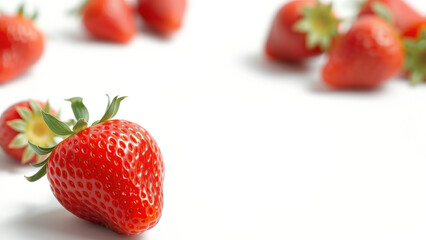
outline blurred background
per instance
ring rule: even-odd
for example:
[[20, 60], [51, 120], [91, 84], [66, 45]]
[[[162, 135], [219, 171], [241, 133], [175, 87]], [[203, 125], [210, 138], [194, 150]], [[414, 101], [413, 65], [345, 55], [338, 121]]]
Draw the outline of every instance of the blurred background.
[[[36, 183], [28, 183], [23, 176], [34, 174], [35, 168], [21, 166], [0, 151], [0, 239], [7, 239], [212, 239], [367, 240], [426, 239], [426, 113], [423, 109], [426, 102], [426, 84], [413, 87], [404, 79], [397, 77], [375, 91], [332, 91], [320, 82], [320, 71], [326, 59], [324, 55], [301, 65], [274, 63], [264, 59], [263, 45], [275, 14], [286, 1], [282, 0], [247, 1], [241, 0], [189, 0], [182, 29], [168, 38], [158, 36], [138, 22], [138, 34], [129, 44], [122, 45], [94, 40], [83, 30], [79, 16], [70, 16], [67, 12], [80, 4], [80, 0], [64, 1], [39, 0], [26, 2], [29, 11], [37, 8], [40, 14], [36, 24], [46, 37], [45, 51], [39, 62], [23, 75], [11, 82], [0, 85], [0, 111], [4, 110], [12, 104], [29, 98], [43, 100], [49, 99], [53, 108], [62, 109], [62, 119], [73, 118], [72, 112], [65, 98], [81, 96], [94, 119], [101, 117], [106, 105], [106, 94], [128, 96], [116, 117], [133, 121], [147, 129], [157, 141], [163, 153], [166, 168], [165, 189], [165, 205], [162, 218], [155, 228], [139, 236], [125, 237], [79, 219], [62, 208], [53, 196], [46, 178]], [[349, 18], [355, 15], [357, 3], [349, 0], [334, 0], [336, 15]], [[0, 1], [0, 9], [7, 14], [13, 12], [22, 1]], [[417, 10], [426, 15], [426, 2], [407, 0]]]

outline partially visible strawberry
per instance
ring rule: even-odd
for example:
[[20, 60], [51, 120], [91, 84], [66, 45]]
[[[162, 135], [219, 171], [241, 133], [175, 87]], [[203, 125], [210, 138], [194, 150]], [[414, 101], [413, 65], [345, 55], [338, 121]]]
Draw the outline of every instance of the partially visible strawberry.
[[49, 158], [36, 166], [42, 167], [38, 173], [26, 179], [36, 181], [47, 173], [51, 188], [58, 201], [70, 212], [81, 218], [107, 227], [118, 233], [127, 235], [140, 233], [154, 227], [159, 220], [162, 213], [163, 203], [163, 192], [164, 166], [160, 150], [155, 140], [146, 130], [137, 124], [124, 120], [109, 120], [117, 113], [120, 103], [125, 97], [115, 97], [112, 102], [108, 104], [107, 110], [102, 119], [89, 126], [87, 122], [89, 118], [89, 114], [81, 98], [71, 98], [72, 108], [77, 121], [72, 131], [68, 126], [49, 114], [42, 112], [44, 118], [47, 124], [56, 135], [69, 136], [56, 146], [51, 148], [44, 148], [31, 145], [37, 153], [43, 155], [50, 154]]
[[265, 46], [265, 52], [268, 57], [277, 60], [299, 61], [320, 54], [329, 47], [332, 38], [338, 34], [338, 21], [332, 12], [331, 8], [331, 4], [324, 4], [314, 0], [295, 0], [287, 3], [279, 10], [273, 21]]
[[32, 142], [43, 147], [51, 147], [56, 144], [54, 140], [55, 134], [48, 128], [43, 119], [41, 113], [41, 108], [44, 108], [44, 111], [54, 113], [54, 111], [50, 109], [49, 103], [44, 103], [37, 101], [30, 100], [17, 103], [7, 109], [0, 117], [0, 145], [5, 152], [14, 159], [21, 161], [21, 163], [34, 163], [40, 161], [42, 157], [36, 155], [32, 148], [28, 145], [28, 141]]
[[362, 6], [359, 17], [369, 15], [379, 15], [385, 18], [393, 23], [398, 30], [402, 33], [409, 27], [418, 22], [423, 18], [422, 15], [415, 10], [405, 2], [402, 0], [367, 0]]
[[134, 13], [130, 5], [124, 0], [88, 0], [81, 9], [81, 13], [84, 25], [88, 32], [96, 38], [107, 40], [120, 43], [126, 43], [130, 41], [135, 34], [136, 30], [134, 19]]
[[13, 16], [2, 14], [0, 16], [0, 83], [9, 82], [25, 72], [41, 58], [44, 48], [44, 38], [42, 34], [34, 25], [31, 18], [35, 18], [36, 15], [30, 18], [25, 16], [22, 5], [17, 14]]
[[329, 54], [329, 59], [324, 68], [323, 67], [322, 77], [325, 83], [335, 88], [375, 88], [381, 85], [385, 81], [397, 74], [400, 70], [404, 61], [404, 49], [397, 31], [383, 19], [376, 16], [373, 15], [360, 18], [354, 23], [350, 30], [337, 41], [331, 48]]
[[138, 0], [138, 11], [145, 23], [152, 28], [162, 34], [168, 35], [180, 29], [182, 24], [186, 7], [186, 0]]
[[426, 19], [422, 20], [424, 21], [418, 23], [407, 29], [407, 30], [403, 35], [406, 55], [405, 68], [409, 75], [410, 80], [412, 84], [418, 84], [426, 79]]

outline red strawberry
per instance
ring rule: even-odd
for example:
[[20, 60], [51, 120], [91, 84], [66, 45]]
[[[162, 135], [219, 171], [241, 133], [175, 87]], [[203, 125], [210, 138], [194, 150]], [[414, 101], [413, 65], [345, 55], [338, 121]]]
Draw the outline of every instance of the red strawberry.
[[130, 5], [124, 0], [88, 0], [82, 8], [81, 11], [84, 25], [88, 31], [96, 38], [107, 40], [120, 43], [126, 43], [130, 41], [135, 34], [136, 30], [133, 11]]
[[344, 35], [330, 48], [329, 59], [323, 70], [322, 75], [324, 81], [329, 85], [336, 88], [374, 88], [398, 73], [402, 66], [404, 59], [404, 49], [398, 34], [394, 28], [381, 18], [376, 16], [371, 15], [360, 18], [356, 21], [348, 32]]
[[405, 69], [409, 74], [410, 79], [412, 84], [418, 84], [426, 79], [426, 18], [424, 20], [407, 29], [407, 31], [403, 34], [404, 38], [404, 42], [406, 53]]
[[36, 157], [35, 153], [29, 145], [28, 147], [28, 140], [42, 147], [50, 147], [56, 144], [54, 140], [55, 135], [47, 126], [44, 122], [41, 113], [41, 108], [44, 107], [44, 111], [54, 113], [50, 109], [49, 103], [45, 104], [37, 101], [29, 100], [30, 101], [25, 101], [15, 104], [7, 109], [1, 116], [0, 121], [0, 145], [7, 154], [17, 160], [21, 161], [21, 163], [36, 162], [42, 159], [40, 156]]
[[409, 27], [418, 22], [424, 17], [402, 0], [367, 0], [362, 6], [359, 16], [362, 16], [376, 14], [381, 15], [390, 20], [401, 33], [405, 31]]
[[309, 57], [318, 55], [328, 48], [332, 38], [338, 34], [338, 21], [331, 10], [331, 4], [326, 5], [314, 0], [300, 0], [298, 1], [291, 1], [286, 4], [280, 9], [275, 18], [269, 33], [265, 47], [266, 55], [273, 59], [280, 60], [300, 61]]
[[152, 28], [160, 33], [168, 35], [176, 31], [181, 27], [186, 7], [186, 0], [138, 0], [138, 10], [142, 18], [146, 24]]
[[31, 181], [37, 180], [47, 173], [51, 188], [58, 201], [70, 212], [81, 218], [107, 227], [120, 234], [137, 234], [149, 229], [156, 225], [162, 213], [163, 201], [163, 195], [162, 191], [164, 174], [164, 166], [160, 149], [151, 135], [143, 128], [137, 124], [124, 120], [109, 120], [117, 113], [120, 103], [124, 98], [115, 97], [108, 105], [105, 115], [91, 126], [86, 125], [90, 115], [79, 97], [70, 99], [77, 122], [72, 130], [65, 124], [48, 114], [43, 112], [43, 117], [50, 128], [57, 134], [69, 136], [55, 147], [51, 148], [42, 148], [31, 145], [40, 154], [50, 154], [49, 158], [38, 166], [42, 166], [41, 170], [35, 175], [27, 179]]
[[32, 21], [24, 16], [23, 9], [21, 6], [20, 10], [16, 16], [0, 15], [0, 83], [4, 83], [9, 81], [24, 73], [39, 60], [42, 55], [44, 48], [44, 39], [42, 34], [34, 25]]

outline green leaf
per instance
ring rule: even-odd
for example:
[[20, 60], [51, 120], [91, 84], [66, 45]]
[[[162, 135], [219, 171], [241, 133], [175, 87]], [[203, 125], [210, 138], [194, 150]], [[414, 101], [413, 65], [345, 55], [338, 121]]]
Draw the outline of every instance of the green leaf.
[[8, 147], [11, 148], [21, 148], [27, 146], [28, 142], [28, 139], [26, 135], [27, 134], [21, 133], [17, 135], [16, 135], [13, 140], [9, 143]]
[[42, 115], [44, 120], [47, 125], [52, 131], [58, 135], [62, 136], [71, 135], [75, 133], [64, 123], [60, 121], [53, 116], [46, 112], [42, 111]]
[[24, 5], [23, 3], [19, 5], [17, 12], [18, 15], [23, 16], [24, 16], [25, 10], [25, 3]]
[[46, 113], [50, 113], [51, 109], [50, 110], [50, 105], [49, 101], [47, 101], [43, 109], [43, 111], [48, 112]]
[[418, 71], [413, 71], [412, 73], [411, 71], [409, 78], [410, 78], [410, 82], [412, 85], [416, 85], [422, 83], [425, 76], [426, 75], [422, 72]]
[[39, 11], [37, 9], [29, 18], [30, 20], [34, 22], [35, 21], [36, 21], [39, 15]]
[[10, 127], [14, 130], [18, 132], [26, 132], [26, 124], [24, 120], [20, 119], [16, 119], [14, 120], [9, 121], [8, 120], [7, 125]]
[[28, 181], [33, 182], [37, 181], [38, 180], [43, 177], [43, 176], [47, 174], [46, 173], [47, 164], [46, 164], [34, 175], [29, 177], [25, 177]]
[[34, 114], [35, 113], [36, 115], [40, 115], [41, 113], [41, 107], [39, 103], [33, 100], [29, 100], [29, 103]]
[[54, 150], [56, 146], [55, 146], [48, 148], [42, 147], [35, 145], [30, 142], [28, 142], [28, 144], [33, 150], [33, 151], [39, 155], [44, 155], [48, 154]]
[[30, 109], [21, 107], [17, 107], [16, 109], [20, 117], [25, 121], [26, 121], [26, 122], [31, 120], [32, 118], [32, 113]]
[[372, 4], [372, 9], [375, 14], [381, 17], [387, 21], [388, 23], [393, 24], [394, 20], [393, 21], [393, 17], [390, 11], [387, 6], [386, 7], [383, 3], [376, 1], [375, 0]]
[[[103, 122], [108, 120], [114, 117], [117, 113], [118, 112], [121, 101], [125, 99], [127, 97], [120, 97], [116, 96], [108, 106], [106, 111], [104, 115], [99, 122]], [[109, 97], [108, 98], [109, 100]]]
[[47, 162], [49, 158], [47, 158], [43, 161], [35, 164], [32, 164], [33, 167], [41, 167], [47, 164]]
[[82, 119], [84, 119], [87, 123], [89, 120], [89, 113], [87, 109], [83, 103], [81, 97], [73, 97], [75, 98], [66, 99], [66, 101], [70, 101], [71, 102], [71, 106], [75, 117], [77, 120]]
[[86, 127], [87, 129], [88, 124], [85, 120], [84, 122], [84, 119], [79, 119], [75, 125], [74, 124], [73, 130], [76, 134], [77, 133], [85, 129]]
[[27, 146], [24, 151], [23, 154], [22, 159], [22, 163], [26, 163], [30, 161], [35, 155], [35, 153], [30, 146]]

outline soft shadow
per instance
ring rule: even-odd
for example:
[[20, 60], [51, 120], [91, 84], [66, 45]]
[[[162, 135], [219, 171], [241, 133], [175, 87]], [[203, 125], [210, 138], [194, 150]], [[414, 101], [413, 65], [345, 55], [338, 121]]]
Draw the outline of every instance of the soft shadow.
[[70, 41], [78, 43], [93, 44], [99, 46], [99, 45], [118, 46], [124, 46], [128, 44], [118, 43], [93, 37], [83, 29], [82, 28], [80, 29], [66, 29], [61, 32], [56, 33], [56, 35], [52, 35], [51, 38], [59, 38], [68, 41]]
[[283, 76], [283, 74], [294, 73], [299, 74], [307, 72], [309, 68], [309, 63], [303, 62], [290, 62], [276, 61], [269, 59], [265, 56], [260, 54], [253, 54], [245, 56], [243, 63], [248, 67], [253, 70], [259, 72], [257, 73], [272, 75], [276, 76], [277, 75]]
[[313, 93], [320, 94], [327, 94], [346, 95], [350, 94], [357, 95], [368, 95], [375, 94], [379, 92], [383, 92], [384, 88], [385, 87], [381, 87], [366, 89], [360, 89], [362, 88], [356, 89], [337, 89], [330, 87], [323, 83], [324, 82], [318, 81], [320, 82], [313, 82], [309, 90]]
[[19, 236], [24, 239], [43, 239], [80, 240], [78, 239], [91, 240], [99, 239], [106, 240], [143, 240], [144, 238], [142, 234], [129, 236], [120, 235], [106, 228], [81, 219], [73, 215], [63, 208], [56, 208], [46, 209], [42, 211], [32, 208], [28, 208], [24, 213], [11, 221], [8, 227], [15, 229], [19, 232]]
[[18, 161], [12, 158], [2, 151], [0, 151], [0, 171], [4, 171], [12, 173], [16, 173], [25, 168], [29, 168], [30, 167], [22, 164]]
[[143, 23], [142, 23], [138, 26], [139, 32], [141, 32], [144, 36], [148, 36], [160, 41], [166, 42], [170, 42], [173, 38], [174, 33], [168, 34], [163, 34], [149, 26]]

